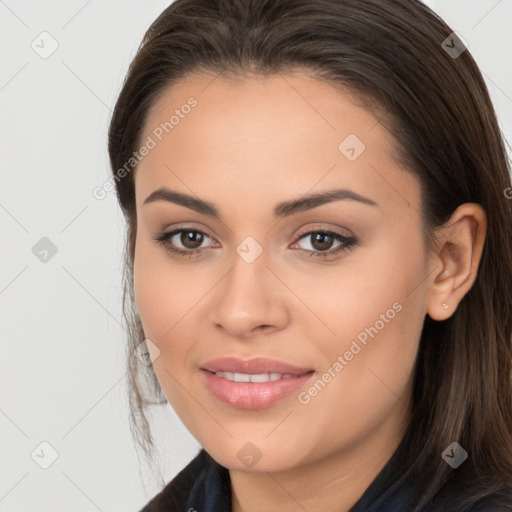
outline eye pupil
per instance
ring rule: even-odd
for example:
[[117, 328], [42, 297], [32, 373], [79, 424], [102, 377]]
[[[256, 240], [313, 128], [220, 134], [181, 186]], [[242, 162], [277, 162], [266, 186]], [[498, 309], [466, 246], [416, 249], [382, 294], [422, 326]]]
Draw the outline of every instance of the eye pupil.
[[313, 237], [312, 245], [316, 250], [320, 250], [320, 251], [329, 249], [332, 245], [333, 241], [333, 237], [331, 235], [327, 234], [320, 233], [316, 233]]
[[181, 235], [180, 240], [184, 247], [191, 249], [197, 248], [201, 246], [204, 237], [202, 233], [195, 231], [189, 230], [187, 231], [182, 231]]

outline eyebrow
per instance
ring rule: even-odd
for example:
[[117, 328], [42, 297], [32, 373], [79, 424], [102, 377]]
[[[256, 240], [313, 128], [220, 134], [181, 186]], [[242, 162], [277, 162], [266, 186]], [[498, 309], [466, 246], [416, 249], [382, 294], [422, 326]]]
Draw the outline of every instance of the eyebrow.
[[[378, 203], [366, 197], [347, 189], [334, 189], [327, 191], [308, 195], [295, 200], [282, 202], [277, 204], [274, 209], [274, 216], [282, 218], [320, 206], [338, 200], [352, 200], [367, 205], [374, 206], [378, 206]], [[160, 200], [171, 202], [191, 209], [199, 213], [211, 216], [215, 218], [220, 218], [220, 213], [213, 203], [199, 199], [193, 196], [161, 187], [150, 194], [143, 203], [143, 205]]]

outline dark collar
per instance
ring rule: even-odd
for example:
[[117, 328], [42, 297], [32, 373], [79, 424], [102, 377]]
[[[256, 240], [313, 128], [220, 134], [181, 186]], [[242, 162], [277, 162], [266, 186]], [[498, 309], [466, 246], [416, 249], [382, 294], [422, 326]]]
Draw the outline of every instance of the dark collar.
[[[216, 462], [205, 450], [201, 449], [197, 456], [157, 495], [139, 512], [169, 512], [173, 511], [200, 512], [232, 512], [231, 489], [229, 470]], [[405, 471], [404, 460], [404, 443], [402, 442], [391, 458], [349, 512], [411, 512], [413, 502], [421, 491], [421, 480], [411, 467]], [[447, 510], [459, 510], [459, 508], [450, 508], [450, 499], [464, 497], [464, 486], [454, 480], [447, 485], [428, 508], [428, 512], [443, 512]], [[509, 508], [494, 507], [493, 497], [489, 496], [484, 502], [479, 503], [477, 507], [468, 509], [473, 512], [512, 511], [512, 503]]]

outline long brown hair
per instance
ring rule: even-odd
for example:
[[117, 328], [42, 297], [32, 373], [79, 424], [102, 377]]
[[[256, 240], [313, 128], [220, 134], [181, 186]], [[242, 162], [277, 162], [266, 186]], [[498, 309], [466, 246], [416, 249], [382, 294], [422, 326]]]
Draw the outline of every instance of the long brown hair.
[[[406, 466], [416, 466], [425, 485], [415, 510], [426, 504], [455, 473], [467, 486], [461, 506], [474, 503], [492, 492], [512, 496], [512, 204], [505, 191], [510, 189], [510, 164], [486, 84], [470, 52], [458, 46], [461, 55], [450, 53], [443, 44], [454, 31], [419, 0], [177, 0], [162, 12], [147, 31], [132, 62], [115, 107], [109, 129], [109, 154], [119, 202], [127, 221], [124, 278], [124, 311], [128, 337], [127, 351], [130, 374], [130, 399], [132, 434], [151, 460], [154, 443], [145, 412], [150, 403], [167, 403], [151, 366], [142, 366], [132, 354], [145, 337], [133, 300], [133, 263], [137, 222], [133, 175], [136, 165], [128, 172], [120, 173], [141, 143], [141, 135], [149, 109], [172, 84], [194, 72], [203, 71], [218, 75], [272, 74], [290, 70], [301, 70], [331, 85], [344, 88], [374, 112], [386, 113], [381, 120], [397, 140], [397, 160], [420, 179], [425, 236], [430, 245], [435, 228], [446, 222], [457, 206], [468, 201], [481, 204], [489, 217], [485, 247], [475, 283], [449, 319], [439, 323], [426, 316], [422, 333], [415, 375], [412, 420], [404, 438], [407, 448]], [[470, 454], [468, 460], [456, 470], [451, 469], [440, 455], [455, 440]]]

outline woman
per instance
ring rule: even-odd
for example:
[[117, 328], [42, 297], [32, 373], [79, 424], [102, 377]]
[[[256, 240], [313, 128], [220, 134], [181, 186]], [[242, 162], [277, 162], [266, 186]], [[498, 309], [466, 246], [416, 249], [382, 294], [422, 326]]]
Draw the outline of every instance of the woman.
[[[509, 168], [502, 138], [485, 83], [463, 40], [420, 1], [340, 0], [176, 0], [150, 27], [131, 65], [113, 114], [109, 134], [109, 153], [119, 201], [127, 222], [125, 313], [128, 324], [132, 419], [140, 443], [151, 457], [152, 439], [144, 410], [151, 403], [169, 403], [204, 449], [143, 510], [250, 511], [371, 511], [512, 510], [512, 293], [512, 218]], [[132, 356], [148, 351], [151, 361]]]

